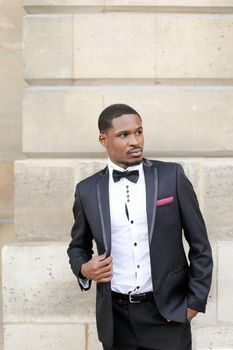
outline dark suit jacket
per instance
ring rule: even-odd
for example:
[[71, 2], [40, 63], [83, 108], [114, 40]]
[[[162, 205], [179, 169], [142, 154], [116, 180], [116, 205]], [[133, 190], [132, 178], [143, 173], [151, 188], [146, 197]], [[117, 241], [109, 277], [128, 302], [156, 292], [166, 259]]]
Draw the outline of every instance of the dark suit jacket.
[[[187, 306], [204, 313], [211, 282], [212, 266], [212, 256], [205, 226], [193, 188], [191, 184], [185, 175], [183, 169], [180, 164], [147, 160], [143, 159], [146, 189], [147, 215], [153, 289], [155, 301], [162, 316], [170, 320], [181, 322], [186, 322], [186, 316]], [[81, 265], [92, 258], [92, 241], [95, 240], [97, 246], [98, 254], [102, 254], [106, 251], [111, 255], [111, 230], [109, 206], [108, 168], [105, 169], [82, 181], [77, 185], [73, 210], [75, 222], [71, 232], [72, 238], [68, 250], [71, 268], [78, 279]], [[108, 347], [112, 347], [113, 337], [113, 325], [111, 287], [110, 283], [97, 284], [96, 307], [97, 328], [100, 341]], [[189, 261], [187, 261], [182, 242], [182, 230], [189, 245]], [[173, 201], [165, 205], [157, 206], [157, 200], [173, 196]]]

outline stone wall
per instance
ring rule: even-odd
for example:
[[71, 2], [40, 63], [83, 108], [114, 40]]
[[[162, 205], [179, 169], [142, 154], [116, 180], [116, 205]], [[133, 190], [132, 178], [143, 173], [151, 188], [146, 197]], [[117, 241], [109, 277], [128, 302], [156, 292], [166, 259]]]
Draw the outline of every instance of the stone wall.
[[28, 84], [23, 97], [22, 149], [28, 159], [15, 162], [15, 223], [16, 241], [5, 246], [3, 252], [3, 298], [4, 350], [54, 349], [95, 350], [101, 349], [96, 336], [94, 313], [94, 288], [88, 293], [81, 293], [69, 268], [66, 251], [73, 219], [71, 213], [75, 183], [104, 166], [103, 151], [98, 143], [97, 118], [103, 108], [112, 103], [120, 102], [132, 105], [143, 117], [146, 141], [145, 150], [148, 157], [173, 160], [182, 163], [197, 192], [202, 210], [205, 217], [213, 249], [215, 265], [212, 287], [206, 315], [199, 315], [193, 322], [193, 350], [216, 349], [233, 349], [233, 304], [231, 294], [233, 283], [233, 242], [232, 222], [233, 160], [233, 101], [233, 63], [232, 59], [233, 25], [233, 5], [231, 0], [182, 0], [23, 0], [22, 4], [26, 13], [24, 17], [24, 78]]
[[26, 85], [23, 78], [22, 57], [22, 18], [24, 11], [19, 1], [13, 0], [1, 0], [0, 3], [0, 349], [2, 350], [2, 309], [1, 276], [1, 249], [3, 245], [13, 239], [14, 235], [13, 223], [14, 209], [13, 198], [14, 160], [24, 158], [22, 151], [22, 138], [21, 134], [22, 130], [22, 103], [23, 87]]

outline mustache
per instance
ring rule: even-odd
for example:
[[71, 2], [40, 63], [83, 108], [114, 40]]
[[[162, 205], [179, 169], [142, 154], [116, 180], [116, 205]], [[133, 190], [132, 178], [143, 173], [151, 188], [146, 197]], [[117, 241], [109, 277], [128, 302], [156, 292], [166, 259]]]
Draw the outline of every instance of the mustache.
[[137, 152], [140, 152], [141, 151], [142, 153], [143, 149], [142, 147], [135, 147], [133, 148], [132, 148], [125, 153], [130, 154]]

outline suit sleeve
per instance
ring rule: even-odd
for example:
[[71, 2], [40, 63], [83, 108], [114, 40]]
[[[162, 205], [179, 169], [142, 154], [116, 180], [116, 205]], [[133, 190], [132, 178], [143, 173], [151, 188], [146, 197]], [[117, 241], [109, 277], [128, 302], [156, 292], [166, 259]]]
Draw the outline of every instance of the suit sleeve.
[[188, 300], [188, 307], [196, 310], [200, 312], [205, 312], [206, 305], [211, 283], [213, 265], [211, 248], [209, 242], [205, 225], [199, 206], [197, 198], [192, 185], [186, 176], [181, 165], [178, 165], [177, 170], [177, 192], [183, 228], [185, 237], [189, 245], [189, 252], [188, 256], [190, 264], [187, 296]]
[[89, 225], [84, 212], [81, 200], [79, 189], [79, 185], [77, 185], [75, 195], [75, 199], [73, 207], [74, 223], [72, 228], [71, 235], [72, 239], [70, 243], [67, 252], [69, 257], [69, 261], [72, 270], [78, 280], [81, 290], [88, 290], [91, 286], [91, 281], [84, 279], [80, 271], [82, 264], [90, 260], [92, 256], [93, 252], [92, 247], [92, 243], [93, 239]]

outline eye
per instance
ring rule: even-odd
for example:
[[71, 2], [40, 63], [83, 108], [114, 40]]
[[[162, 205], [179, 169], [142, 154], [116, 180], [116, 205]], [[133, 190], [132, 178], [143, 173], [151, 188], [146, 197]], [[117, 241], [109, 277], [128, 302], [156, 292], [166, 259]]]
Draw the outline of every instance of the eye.
[[125, 138], [127, 135], [127, 133], [123, 133], [118, 136], [121, 138]]
[[139, 130], [135, 133], [138, 135], [142, 135], [143, 133], [143, 131], [141, 130]]

